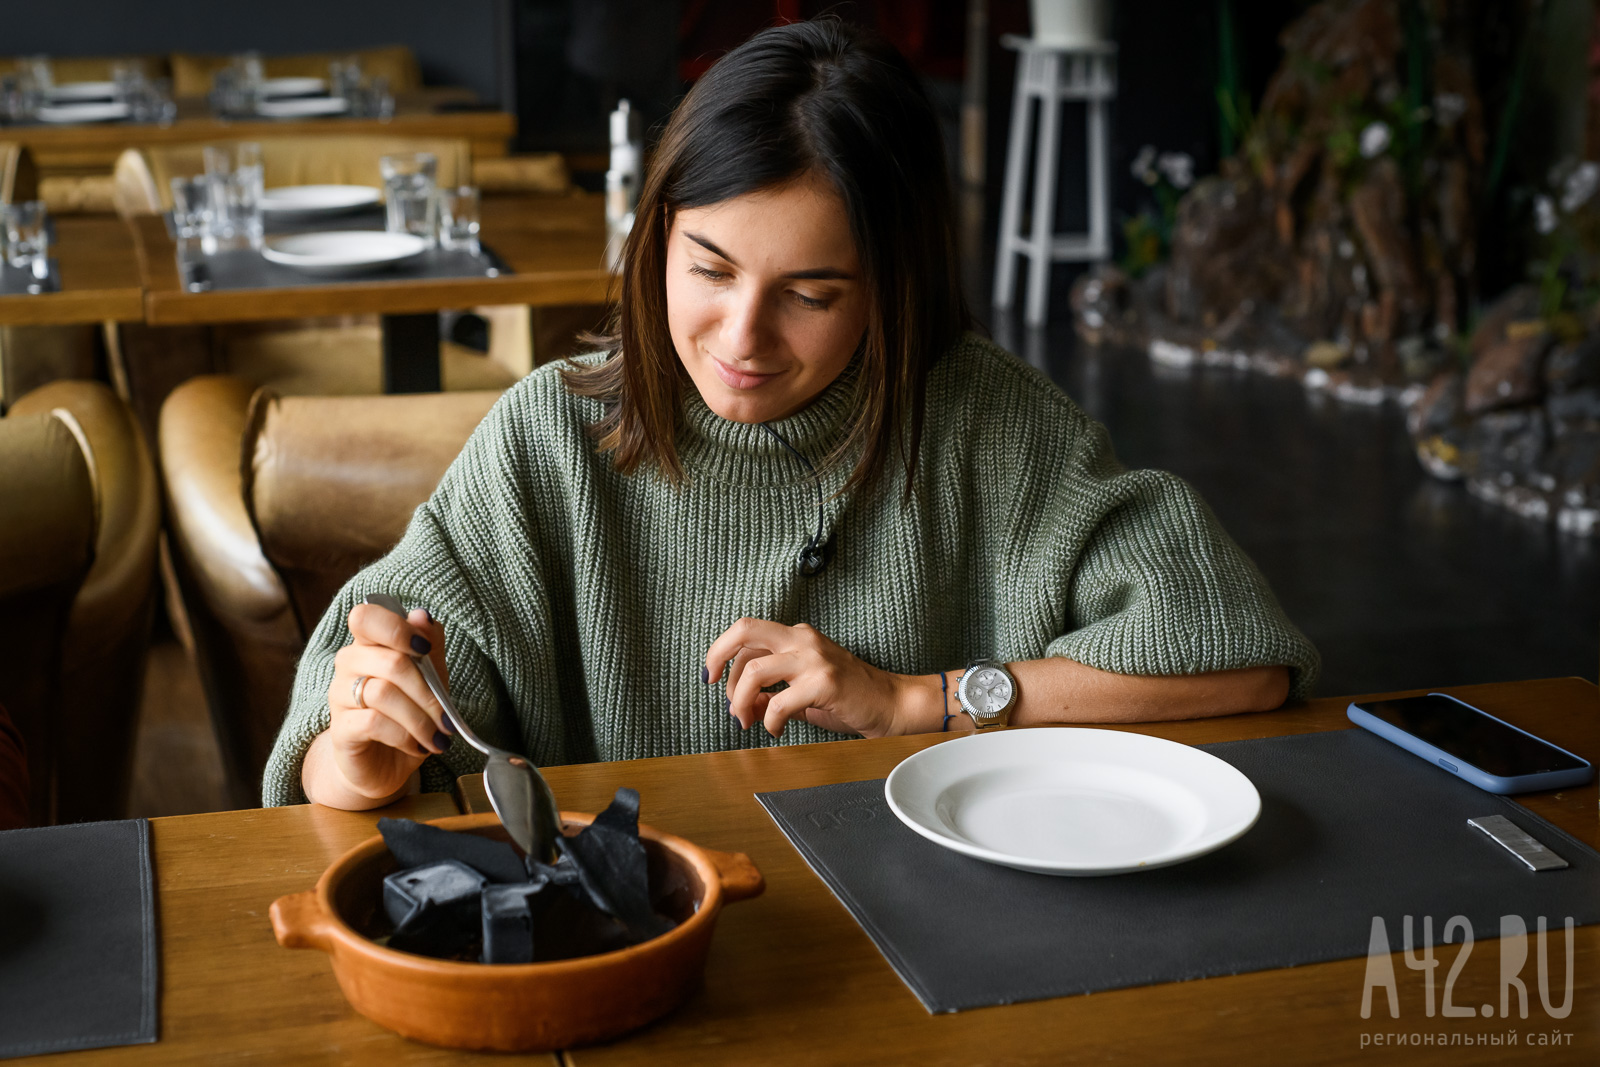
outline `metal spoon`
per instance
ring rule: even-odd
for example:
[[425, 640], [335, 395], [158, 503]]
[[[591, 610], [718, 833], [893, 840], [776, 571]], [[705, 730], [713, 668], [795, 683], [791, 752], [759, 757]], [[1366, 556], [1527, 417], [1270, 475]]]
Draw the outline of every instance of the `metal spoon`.
[[[485, 789], [491, 804], [511, 838], [528, 855], [543, 863], [553, 864], [557, 859], [555, 846], [560, 824], [553, 792], [535, 766], [524, 757], [488, 744], [478, 737], [455, 707], [446, 688], [428, 657], [412, 657], [426, 683], [442, 707], [453, 728], [467, 743], [487, 757], [484, 773]], [[385, 594], [370, 594], [364, 602], [390, 610], [404, 618], [406, 613], [400, 600]]]

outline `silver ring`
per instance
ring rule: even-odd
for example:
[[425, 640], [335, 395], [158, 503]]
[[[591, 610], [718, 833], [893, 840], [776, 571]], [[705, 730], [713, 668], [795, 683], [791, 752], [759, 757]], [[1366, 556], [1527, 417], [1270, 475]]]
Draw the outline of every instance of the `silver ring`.
[[351, 693], [354, 701], [354, 706], [358, 709], [365, 709], [367, 706], [364, 701], [364, 687], [370, 676], [360, 676], [353, 681]]

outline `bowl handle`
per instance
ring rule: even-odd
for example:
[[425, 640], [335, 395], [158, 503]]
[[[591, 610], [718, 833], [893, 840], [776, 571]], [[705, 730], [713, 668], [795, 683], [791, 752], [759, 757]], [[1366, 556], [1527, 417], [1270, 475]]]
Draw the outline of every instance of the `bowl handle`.
[[276, 939], [281, 946], [288, 948], [314, 948], [327, 952], [331, 951], [331, 923], [320, 906], [314, 890], [280, 897], [270, 905], [269, 914]]
[[718, 870], [725, 902], [731, 903], [761, 895], [765, 888], [764, 877], [748, 855], [708, 849], [704, 851]]

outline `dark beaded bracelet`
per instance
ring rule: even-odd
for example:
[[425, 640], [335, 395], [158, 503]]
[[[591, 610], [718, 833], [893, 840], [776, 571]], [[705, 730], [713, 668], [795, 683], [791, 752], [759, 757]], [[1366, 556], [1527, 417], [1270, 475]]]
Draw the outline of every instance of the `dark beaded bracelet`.
[[948, 725], [953, 715], [948, 709], [948, 696], [946, 672], [940, 671], [941, 685], [941, 690], [944, 706], [944, 714], [941, 728], [941, 732], [948, 732]]

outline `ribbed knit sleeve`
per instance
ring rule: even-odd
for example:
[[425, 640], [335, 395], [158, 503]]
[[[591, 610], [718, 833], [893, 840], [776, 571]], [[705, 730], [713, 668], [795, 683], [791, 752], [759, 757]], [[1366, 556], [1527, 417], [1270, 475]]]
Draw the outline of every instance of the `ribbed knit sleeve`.
[[[1050, 643], [1046, 652], [1121, 674], [1180, 675], [1258, 666], [1286, 665], [1291, 672], [1290, 699], [1308, 697], [1321, 663], [1316, 650], [1283, 613], [1261, 572], [1219, 525], [1209, 507], [1183, 479], [1161, 470], [1125, 471], [1088, 483], [1100, 515], [1094, 532], [1085, 545], [1069, 587], [1068, 617], [1073, 628]], [[1110, 452], [1103, 430], [1096, 424], [1092, 447]]]
[[1065, 590], [1061, 629], [1042, 650], [1045, 655], [1066, 657], [1099, 669], [1127, 675], [1182, 675], [1259, 666], [1288, 666], [1291, 674], [1290, 699], [1308, 696], [1321, 665], [1317, 650], [1286, 617], [1261, 572], [1220, 525], [1210, 508], [1183, 478], [1160, 470], [1127, 470], [1118, 462], [1107, 431], [1034, 370], [1011, 358], [990, 374], [982, 409], [1009, 414], [975, 430], [973, 446], [997, 461], [993, 492], [1006, 494], [1012, 502], [1008, 543], [1014, 587], [1024, 591]]

